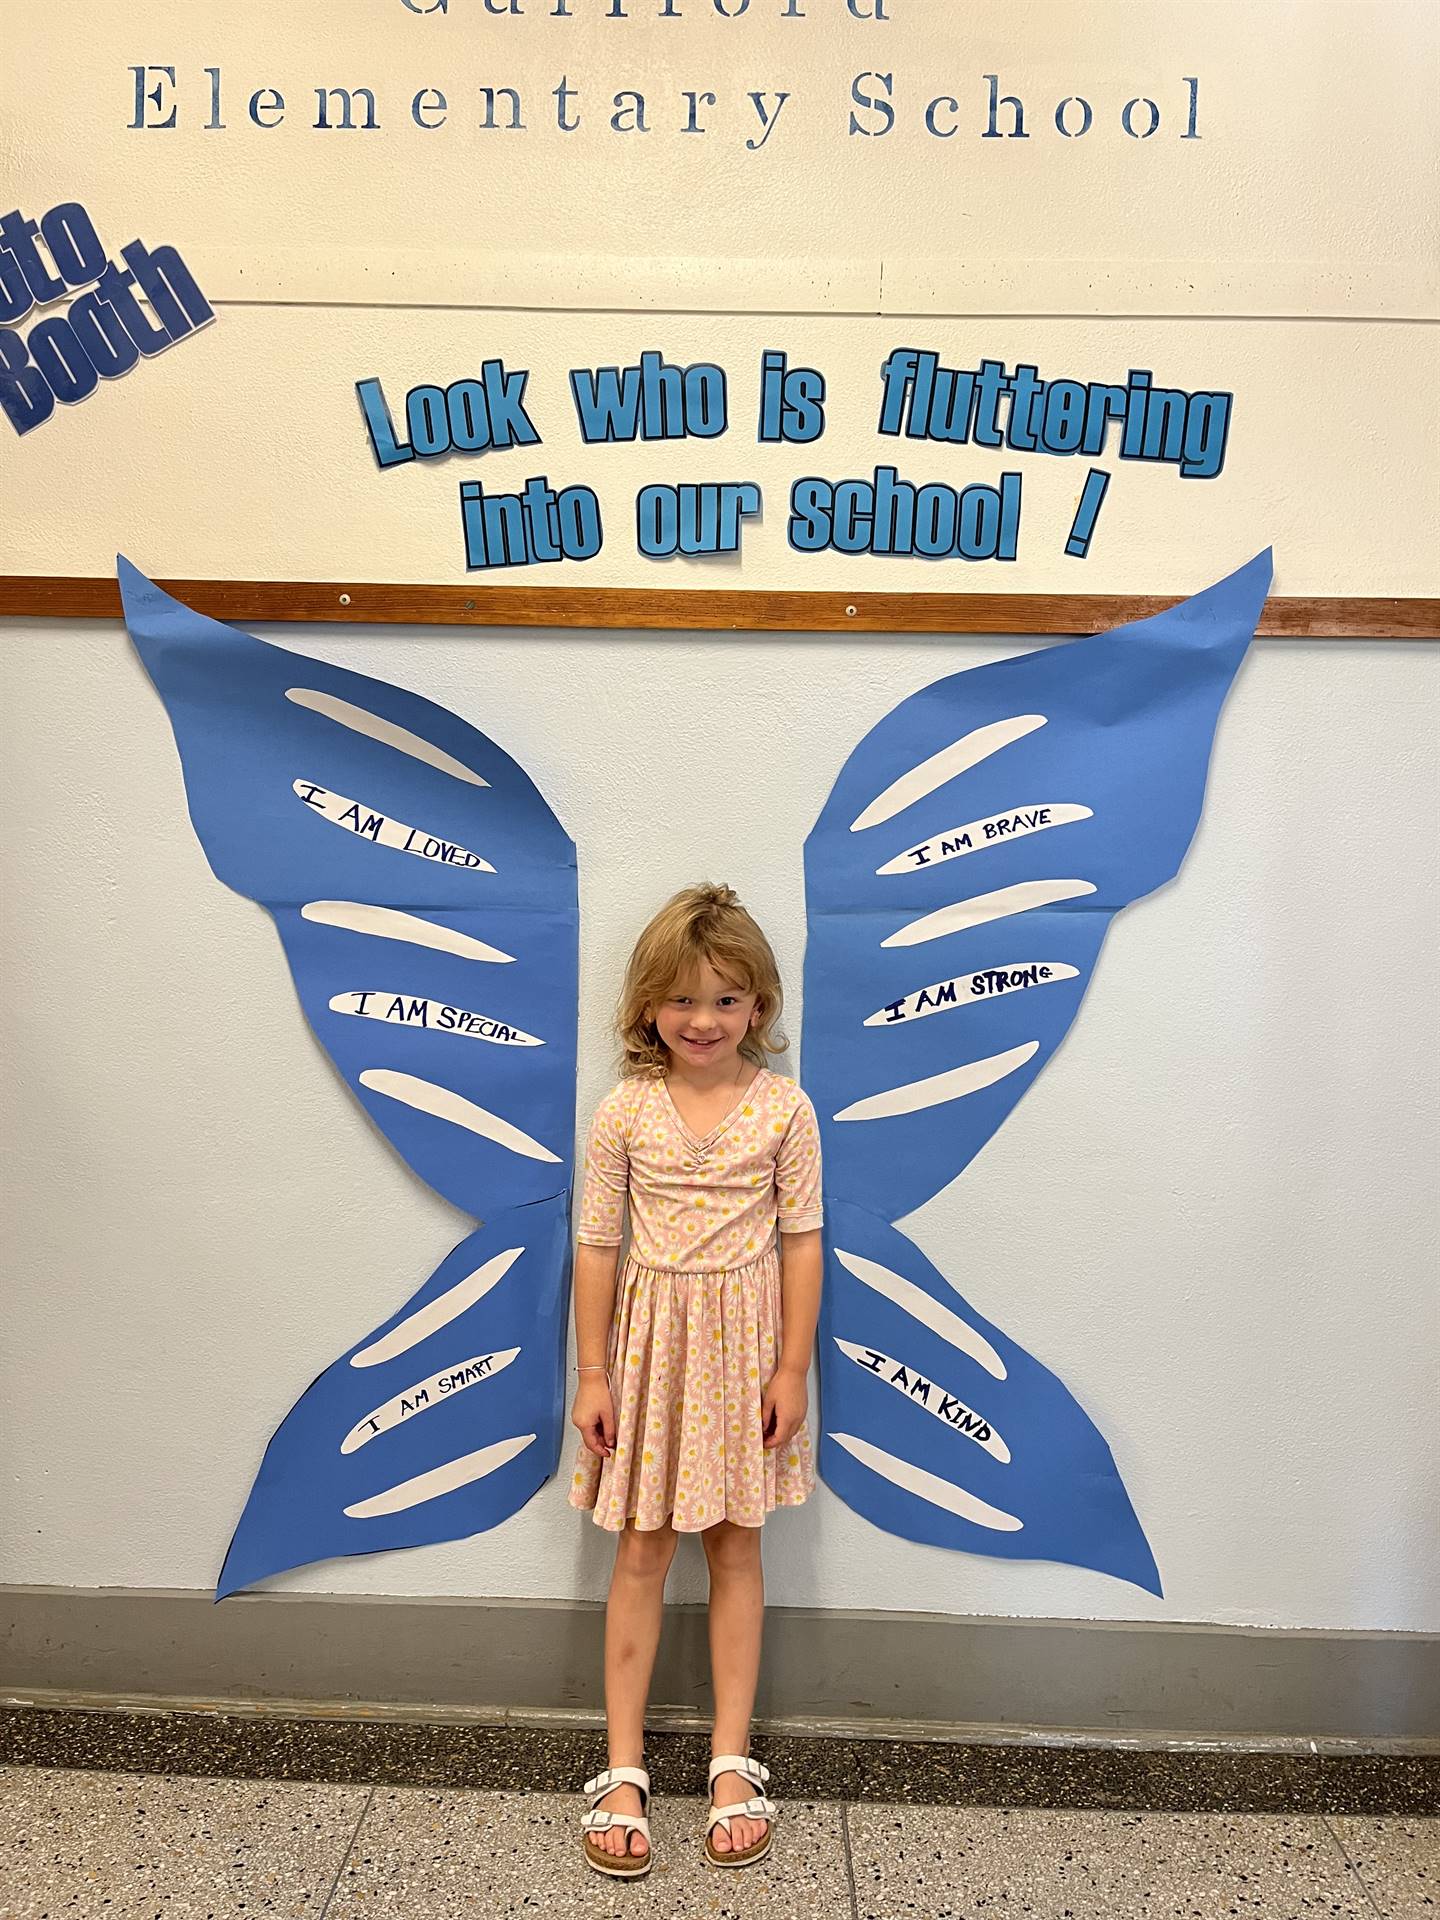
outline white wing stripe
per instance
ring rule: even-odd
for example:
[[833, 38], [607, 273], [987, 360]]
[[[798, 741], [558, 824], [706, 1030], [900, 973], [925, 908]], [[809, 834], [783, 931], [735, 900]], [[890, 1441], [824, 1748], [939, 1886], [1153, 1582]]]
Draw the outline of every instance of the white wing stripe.
[[885, 948], [908, 947], [1029, 910], [1097, 892], [1095, 885], [1085, 880], [1071, 878], [1027, 881], [961, 900], [903, 925], [879, 943]]
[[537, 1436], [530, 1434], [511, 1437], [454, 1459], [395, 1485], [382, 1492], [344, 1508], [344, 1516], [354, 1518], [380, 1517], [406, 1510], [474, 1482], [501, 1468], [533, 1442]]
[[358, 1077], [360, 1084], [421, 1112], [462, 1127], [524, 1157], [546, 1163], [559, 1164], [561, 1158], [514, 1124], [449, 1089], [399, 1070], [376, 1068], [363, 1070]]
[[834, 1256], [855, 1278], [882, 1295], [972, 1359], [997, 1380], [1007, 1379], [1005, 1362], [985, 1336], [954, 1312], [935, 1300], [922, 1288], [879, 1263], [836, 1247]]
[[474, 786], [485, 787], [489, 785], [480, 775], [431, 741], [396, 723], [335, 695], [303, 687], [286, 689], [286, 698], [298, 705]]
[[872, 1374], [913, 1404], [920, 1406], [955, 1432], [971, 1440], [1002, 1464], [1009, 1464], [1012, 1458], [1008, 1445], [985, 1418], [913, 1366], [897, 1360], [877, 1349], [833, 1336], [838, 1347], [861, 1369]]
[[378, 1339], [352, 1355], [349, 1364], [355, 1367], [369, 1367], [395, 1358], [458, 1317], [497, 1286], [526, 1249], [515, 1247], [499, 1253], [398, 1323]]
[[1092, 808], [1072, 803], [1027, 804], [949, 829], [909, 848], [874, 870], [879, 877], [918, 871], [976, 851], [999, 845], [1051, 828], [1093, 818]]
[[367, 935], [400, 941], [466, 958], [495, 963], [513, 963], [515, 957], [472, 936], [402, 910], [358, 902], [340, 901], [313, 901], [300, 908], [303, 919]]
[[1031, 1040], [1003, 1053], [964, 1064], [945, 1072], [867, 1096], [836, 1112], [832, 1117], [835, 1122], [858, 1121], [903, 1116], [983, 1090], [1026, 1064], [1038, 1049], [1040, 1042]]
[[292, 782], [293, 793], [312, 811], [360, 839], [436, 863], [463, 870], [495, 873], [495, 867], [481, 856], [457, 842], [406, 823], [308, 779], [298, 779]]
[[515, 1347], [474, 1356], [453, 1363], [398, 1393], [356, 1423], [341, 1443], [340, 1452], [347, 1456], [381, 1433], [388, 1431], [415, 1416], [445, 1403], [459, 1392], [493, 1377], [513, 1362], [522, 1349]]
[[1046, 724], [1046, 716], [1027, 714], [996, 721], [974, 730], [905, 772], [874, 798], [852, 823], [850, 831], [857, 832], [890, 819], [984, 759]]
[[932, 983], [880, 1008], [862, 1022], [866, 1027], [887, 1027], [905, 1024], [941, 1011], [986, 1004], [992, 1000], [1048, 983], [1078, 978], [1078, 969], [1064, 962], [1016, 961], [986, 968], [945, 981]]
[[1019, 1532], [1025, 1524], [1018, 1517], [993, 1506], [956, 1484], [926, 1471], [855, 1436], [835, 1433], [833, 1438], [864, 1465], [893, 1484], [976, 1525], [998, 1532]]
[[350, 990], [332, 995], [327, 1003], [330, 1011], [396, 1026], [471, 1038], [502, 1046], [528, 1048], [544, 1046], [544, 1040], [494, 1018], [447, 1002], [401, 994], [392, 989]]

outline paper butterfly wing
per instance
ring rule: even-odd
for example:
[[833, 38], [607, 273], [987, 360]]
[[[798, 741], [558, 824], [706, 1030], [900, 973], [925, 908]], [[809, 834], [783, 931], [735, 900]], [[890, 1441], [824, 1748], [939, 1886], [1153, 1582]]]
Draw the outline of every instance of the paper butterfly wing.
[[[1114, 631], [954, 675], [901, 702], [852, 752], [806, 845], [808, 929], [802, 1065], [821, 1125], [828, 1224], [823, 1338], [821, 1469], [843, 1497], [881, 1525], [915, 1539], [1098, 1567], [1158, 1590], [1158, 1575], [1106, 1446], [1062, 1383], [1009, 1342], [1010, 1363], [983, 1388], [980, 1405], [1011, 1451], [1003, 1463], [966, 1428], [965, 1368], [933, 1343], [966, 1304], [889, 1224], [916, 1210], [967, 1167], [1052, 1056], [1077, 1013], [1113, 914], [1178, 872], [1198, 821], [1217, 716], [1261, 612], [1271, 573], [1269, 552], [1177, 608]], [[867, 1219], [878, 1254], [858, 1279], [836, 1222]], [[1005, 1529], [965, 1518], [967, 1500], [998, 1476], [1010, 1499], [981, 1503], [1007, 1515]], [[946, 1415], [896, 1401], [916, 1371]], [[897, 1311], [913, 1323], [900, 1353], [885, 1348]], [[873, 1436], [890, 1428], [905, 1442], [892, 1458]], [[940, 1293], [940, 1315], [920, 1295]]]
[[823, 1122], [827, 1188], [894, 1221], [915, 1210], [957, 1175], [989, 1139], [1054, 1052], [1078, 1010], [1112, 914], [1175, 875], [1197, 827], [1217, 714], [1258, 620], [1271, 570], [1268, 553], [1183, 605], [1135, 625], [953, 675], [906, 699], [853, 749], [806, 844], [805, 1082]]
[[453, 1252], [399, 1316], [428, 1332], [358, 1366], [352, 1351], [315, 1379], [272, 1438], [227, 1559], [218, 1593], [321, 1557], [468, 1535], [504, 1520], [554, 1471], [560, 1451], [568, 1204], [574, 1149], [578, 920], [574, 847], [533, 782], [509, 756], [471, 724], [404, 689], [305, 658], [192, 612], [119, 560], [126, 623], [175, 729], [193, 825], [216, 876], [274, 916], [307, 1018], [347, 1084], [410, 1167], [450, 1201], [488, 1223]]
[[1061, 1380], [975, 1310], [905, 1236], [867, 1211], [828, 1201], [826, 1282], [819, 1331], [824, 1379], [820, 1466], [827, 1484], [857, 1511], [890, 1534], [949, 1549], [1012, 1558], [1054, 1560], [1095, 1568], [1160, 1594], [1159, 1572], [1106, 1442]]
[[217, 1600], [282, 1570], [329, 1558], [463, 1538], [496, 1526], [525, 1504], [556, 1468], [560, 1444], [567, 1301], [568, 1206], [564, 1195], [505, 1212], [457, 1246], [415, 1296], [310, 1384], [270, 1441], [217, 1582]]
[[565, 1190], [573, 1148], [578, 947], [575, 848], [527, 774], [479, 730], [412, 692], [295, 654], [193, 612], [120, 560], [126, 623], [173, 722], [194, 830], [217, 878], [273, 913], [308, 1020], [358, 1099], [415, 1172], [455, 1205], [476, 1216]]

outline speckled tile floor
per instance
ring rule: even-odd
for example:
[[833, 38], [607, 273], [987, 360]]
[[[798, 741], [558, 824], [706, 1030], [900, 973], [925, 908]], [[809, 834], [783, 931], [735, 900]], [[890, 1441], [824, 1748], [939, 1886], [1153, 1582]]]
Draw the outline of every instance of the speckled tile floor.
[[[1424, 1816], [1440, 1813], [1440, 1743], [1424, 1751], [1357, 1750], [1297, 1743], [1282, 1747], [1131, 1746], [1031, 1740], [847, 1738], [757, 1730], [753, 1751], [784, 1780], [803, 1781], [811, 1799], [845, 1803], [1205, 1813], [1256, 1813]], [[206, 1709], [46, 1707], [16, 1702], [0, 1706], [0, 1764], [365, 1786], [399, 1786], [551, 1793], [568, 1791], [605, 1763], [604, 1735], [597, 1728], [531, 1725], [506, 1719], [466, 1723]], [[699, 1731], [649, 1730], [645, 1751], [657, 1796], [693, 1796], [704, 1791], [709, 1742]]]
[[622, 1886], [589, 1873], [579, 1855], [577, 1794], [242, 1778], [18, 1765], [0, 1768], [0, 1912], [6, 1920], [254, 1920], [254, 1916], [305, 1916], [307, 1920], [464, 1920], [545, 1914], [547, 1920], [616, 1920], [633, 1913], [664, 1920], [1164, 1920], [1426, 1920], [1440, 1909], [1440, 1818], [985, 1808], [793, 1799], [784, 1795], [774, 1854], [758, 1867], [722, 1876], [701, 1859], [701, 1799], [660, 1795], [652, 1812], [657, 1864], [646, 1881]]

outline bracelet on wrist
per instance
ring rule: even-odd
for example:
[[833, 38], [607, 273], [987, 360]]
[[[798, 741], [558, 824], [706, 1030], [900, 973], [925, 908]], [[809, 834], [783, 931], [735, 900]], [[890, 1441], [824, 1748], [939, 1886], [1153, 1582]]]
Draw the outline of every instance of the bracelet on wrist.
[[598, 1363], [590, 1365], [577, 1365], [575, 1369], [577, 1372], [584, 1371], [603, 1371], [608, 1372], [608, 1366]]

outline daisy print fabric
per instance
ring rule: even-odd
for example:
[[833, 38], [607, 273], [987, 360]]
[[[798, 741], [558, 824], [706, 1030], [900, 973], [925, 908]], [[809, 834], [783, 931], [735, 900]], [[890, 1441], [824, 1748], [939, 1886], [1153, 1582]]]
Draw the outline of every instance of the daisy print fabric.
[[630, 1518], [644, 1531], [670, 1522], [680, 1531], [697, 1531], [722, 1519], [758, 1526], [775, 1506], [801, 1504], [814, 1487], [813, 1446], [804, 1424], [784, 1449], [764, 1450], [760, 1421], [761, 1394], [779, 1361], [783, 1295], [776, 1234], [821, 1226], [819, 1135], [812, 1104], [796, 1083], [762, 1068], [723, 1121], [701, 1138], [680, 1119], [661, 1076], [637, 1076], [621, 1083], [597, 1107], [588, 1140], [579, 1233], [582, 1244], [620, 1245], [628, 1207], [631, 1245], [617, 1284], [607, 1360], [616, 1412], [616, 1448], [604, 1461], [579, 1448], [569, 1498], [607, 1529], [619, 1531]]

